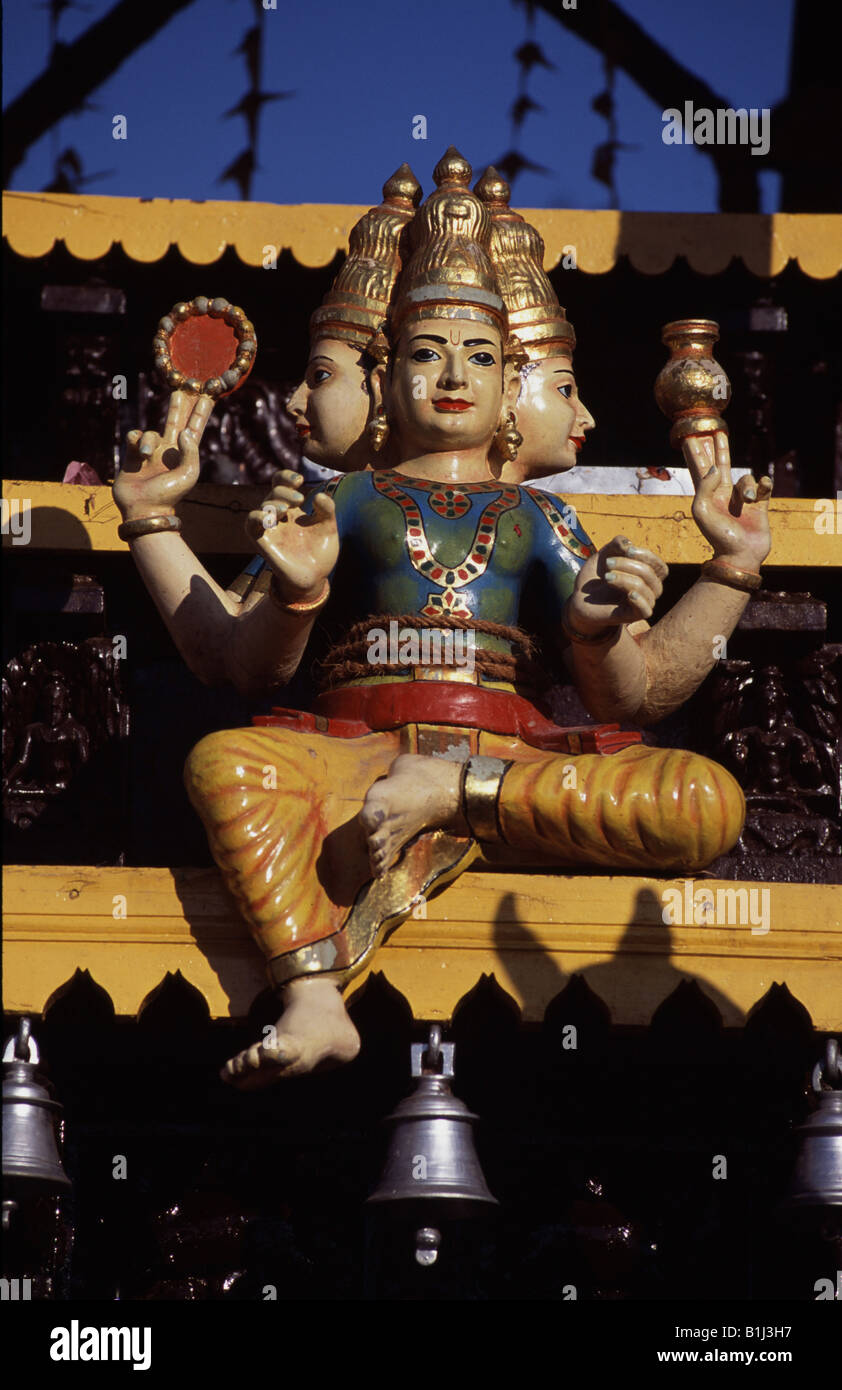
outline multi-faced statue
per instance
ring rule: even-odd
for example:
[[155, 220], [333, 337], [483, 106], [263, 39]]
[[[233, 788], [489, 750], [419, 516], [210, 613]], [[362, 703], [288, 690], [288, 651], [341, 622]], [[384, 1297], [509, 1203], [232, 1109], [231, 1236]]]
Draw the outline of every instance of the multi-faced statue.
[[[487, 202], [469, 190], [470, 166], [451, 149], [434, 171], [435, 190], [414, 217], [411, 249], [388, 315], [388, 359], [376, 375], [392, 466], [348, 474], [305, 498], [297, 474], [281, 474], [271, 494], [271, 519], [256, 511], [248, 523], [268, 582], [258, 601], [228, 621], [230, 651], [249, 676], [242, 688], [271, 687], [316, 654], [321, 634], [325, 687], [309, 712], [277, 710], [248, 729], [212, 734], [195, 747], [185, 770], [187, 790], [206, 827], [214, 856], [262, 951], [284, 1007], [273, 1037], [230, 1060], [225, 1077], [247, 1087], [349, 1059], [359, 1043], [340, 992], [367, 965], [386, 933], [409, 914], [420, 893], [429, 896], [461, 872], [480, 850], [507, 862], [638, 871], [696, 871], [730, 848], [741, 830], [745, 801], [728, 772], [695, 753], [644, 746], [636, 732], [618, 732], [615, 721], [650, 724], [685, 701], [715, 663], [715, 636], [733, 631], [768, 551], [767, 480], [731, 486], [725, 440], [690, 442], [698, 486], [694, 516], [715, 550], [694, 588], [650, 629], [633, 637], [628, 629], [653, 614], [667, 569], [658, 556], [619, 535], [598, 550], [550, 497], [502, 478], [506, 448], [514, 449], [524, 350], [492, 260], [492, 220]], [[597, 725], [586, 735], [556, 727], [541, 702], [540, 683], [557, 660], [564, 661]], [[536, 309], [533, 285], [531, 330], [554, 351], [536, 359], [562, 374], [572, 341], [556, 302]], [[455, 637], [469, 629], [475, 642], [470, 665], [455, 661]], [[400, 629], [400, 650], [383, 643], [391, 625]]]

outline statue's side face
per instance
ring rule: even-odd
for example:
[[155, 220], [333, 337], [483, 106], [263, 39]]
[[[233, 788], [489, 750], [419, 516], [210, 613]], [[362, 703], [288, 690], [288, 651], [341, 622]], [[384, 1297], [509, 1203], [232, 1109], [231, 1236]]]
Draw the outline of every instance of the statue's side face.
[[516, 408], [517, 424], [524, 441], [518, 452], [518, 465], [524, 467], [527, 477], [537, 477], [564, 471], [575, 466], [579, 452], [585, 441], [585, 432], [594, 427], [594, 419], [579, 397], [571, 358], [559, 356], [528, 364], [523, 370], [521, 389]]
[[351, 470], [363, 466], [362, 461], [354, 457], [354, 447], [361, 444], [370, 410], [370, 395], [367, 375], [360, 350], [340, 340], [321, 339], [313, 345], [304, 378], [287, 404], [287, 411], [294, 419], [306, 456], [317, 464], [342, 470]]
[[504, 367], [500, 332], [484, 324], [467, 320], [432, 319], [410, 324], [402, 333], [384, 383], [384, 403], [388, 419], [397, 434], [401, 458], [489, 445], [502, 417]]

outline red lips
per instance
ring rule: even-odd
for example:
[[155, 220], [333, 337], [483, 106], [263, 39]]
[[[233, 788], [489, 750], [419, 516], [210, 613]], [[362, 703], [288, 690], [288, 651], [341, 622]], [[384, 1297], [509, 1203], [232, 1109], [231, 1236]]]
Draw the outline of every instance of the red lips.
[[461, 412], [472, 408], [473, 403], [460, 398], [440, 398], [432, 402], [434, 409], [441, 412]]
[[577, 451], [581, 450], [585, 443], [586, 442], [584, 437], [573, 437], [571, 436], [569, 441], [573, 444]]
[[308, 438], [311, 432], [309, 426], [302, 424], [297, 424], [296, 428], [299, 438], [304, 439]]

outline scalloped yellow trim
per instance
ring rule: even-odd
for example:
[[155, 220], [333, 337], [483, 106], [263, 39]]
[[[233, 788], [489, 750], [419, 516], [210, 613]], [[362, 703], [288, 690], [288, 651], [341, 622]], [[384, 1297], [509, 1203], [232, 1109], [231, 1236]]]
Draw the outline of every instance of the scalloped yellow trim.
[[[133, 261], [157, 262], [174, 244], [192, 264], [212, 264], [232, 245], [245, 265], [263, 265], [266, 247], [289, 249], [301, 266], [322, 267], [347, 248], [349, 232], [366, 207], [337, 205], [279, 205], [255, 203], [124, 198], [17, 192], [3, 193], [4, 233], [15, 252], [31, 258], [45, 255], [61, 239], [75, 257], [86, 260], [99, 258], [118, 242]], [[842, 214], [678, 214], [572, 210], [522, 209], [523, 215], [538, 229], [546, 244], [545, 266], [550, 271], [573, 245], [578, 267], [590, 273], [605, 273], [625, 254], [637, 270], [649, 274], [664, 273], [678, 256], [685, 256], [694, 270], [716, 275], [738, 256], [756, 276], [777, 275], [792, 258], [810, 278], [827, 279], [842, 270]]]
[[[740, 1027], [774, 982], [783, 982], [808, 1011], [817, 1030], [838, 1029], [842, 888], [834, 885], [752, 883], [750, 888], [770, 891], [772, 930], [753, 936], [749, 927], [674, 926], [666, 930], [661, 919], [662, 890], [685, 882], [632, 876], [472, 870], [428, 902], [425, 920], [410, 919], [398, 928], [353, 985], [352, 994], [361, 988], [373, 967], [406, 997], [417, 1020], [447, 1020], [484, 974], [491, 974], [519, 1007], [524, 1021], [537, 1022], [574, 973], [579, 973], [610, 1010], [615, 1026], [645, 1026], [683, 978], [695, 980], [720, 1011], [725, 1027]], [[118, 868], [79, 866], [7, 866], [4, 870], [4, 1005], [12, 1013], [40, 1013], [64, 991], [78, 969], [89, 971], [96, 986], [106, 991], [119, 1017], [140, 1014], [168, 972], [177, 973], [205, 998], [212, 1018], [245, 1018], [256, 995], [267, 987], [263, 959], [214, 869]], [[705, 887], [732, 889], [748, 885], [706, 878]]]

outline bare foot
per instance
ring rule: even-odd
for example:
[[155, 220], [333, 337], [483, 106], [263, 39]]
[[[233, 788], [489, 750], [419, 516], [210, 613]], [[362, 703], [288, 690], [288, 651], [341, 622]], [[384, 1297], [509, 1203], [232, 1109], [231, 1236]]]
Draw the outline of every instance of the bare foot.
[[462, 765], [447, 759], [419, 755], [405, 754], [396, 758], [387, 777], [378, 780], [369, 790], [359, 817], [368, 843], [372, 872], [375, 877], [381, 876], [393, 865], [405, 844], [416, 835], [425, 830], [441, 829], [462, 835], [470, 834], [461, 810], [460, 795]]
[[261, 1089], [282, 1078], [301, 1075], [339, 1065], [354, 1059], [361, 1048], [359, 1036], [346, 1011], [337, 987], [331, 980], [315, 976], [292, 980], [282, 991], [285, 1008], [274, 1029], [264, 1040], [244, 1050], [226, 1062], [220, 1073], [222, 1080], [243, 1090]]

